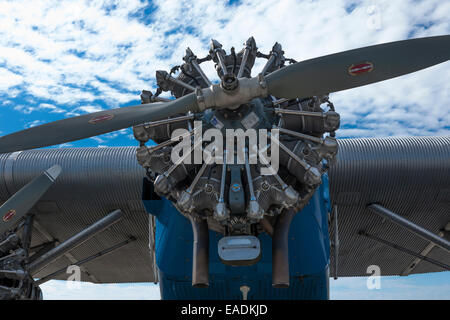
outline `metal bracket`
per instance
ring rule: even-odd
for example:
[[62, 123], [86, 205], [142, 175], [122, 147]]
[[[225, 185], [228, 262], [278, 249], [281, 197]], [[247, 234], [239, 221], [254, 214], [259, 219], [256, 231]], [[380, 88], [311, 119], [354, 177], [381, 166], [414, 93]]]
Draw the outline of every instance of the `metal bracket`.
[[198, 86], [195, 90], [195, 93], [197, 98], [197, 102], [199, 109], [201, 112], [207, 109], [207, 106], [205, 102], [205, 98], [203, 94], [203, 90], [199, 87]]
[[402, 217], [389, 210], [378, 204], [369, 204], [367, 207], [369, 210], [379, 215], [384, 218], [388, 219], [400, 226], [415, 234], [425, 240], [432, 242], [436, 245], [440, 247], [450, 253], [450, 241], [447, 240], [433, 233]]
[[388, 241], [367, 233], [364, 231], [360, 231], [358, 234], [360, 235], [376, 241], [403, 252], [416, 257], [433, 264], [440, 267], [444, 269], [450, 270], [450, 266], [446, 264], [422, 255], [403, 247], [396, 244]]

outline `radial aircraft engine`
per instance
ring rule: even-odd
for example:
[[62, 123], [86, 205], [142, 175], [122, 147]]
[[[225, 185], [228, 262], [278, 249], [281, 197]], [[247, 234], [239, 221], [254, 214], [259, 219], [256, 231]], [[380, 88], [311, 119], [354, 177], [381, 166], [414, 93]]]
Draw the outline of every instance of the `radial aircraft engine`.
[[[235, 102], [234, 92], [253, 90], [251, 82], [257, 82], [257, 90], [267, 90], [266, 77], [289, 64], [296, 63], [293, 59], [285, 58], [281, 45], [277, 42], [268, 55], [258, 52], [254, 38], [249, 38], [241, 51], [236, 53], [233, 47], [228, 54], [216, 40], [211, 41], [209, 53], [205, 58], [198, 59], [188, 47], [183, 63], [169, 71], [156, 71], [158, 89], [155, 95], [145, 90], [141, 96], [143, 104], [163, 100], [158, 96], [166, 90], [179, 100], [192, 92], [200, 103], [211, 103], [209, 93], [219, 88], [230, 95], [223, 97], [224, 108], [206, 109], [202, 112], [175, 115], [166, 120], [141, 124], [133, 127], [135, 137], [140, 143], [137, 153], [138, 162], [147, 170], [149, 179], [153, 180], [155, 193], [171, 200], [179, 211], [187, 217], [196, 221], [206, 220], [210, 228], [227, 235], [255, 235], [264, 231], [272, 232], [277, 215], [290, 210], [297, 212], [303, 208], [321, 182], [321, 177], [327, 170], [337, 151], [335, 132], [338, 128], [340, 118], [326, 94], [302, 98], [285, 98], [281, 96], [267, 95], [250, 99], [245, 103]], [[214, 86], [199, 64], [212, 61], [221, 83]], [[251, 72], [257, 58], [266, 59], [265, 63], [258, 77], [251, 79]], [[152, 140], [158, 145], [145, 145]], [[172, 75], [178, 71], [178, 76]]]
[[[179, 212], [191, 220], [194, 235], [193, 286], [208, 286], [208, 229], [224, 234], [217, 247], [221, 261], [231, 265], [250, 265], [258, 261], [261, 254], [258, 233], [265, 232], [272, 236], [272, 282], [274, 287], [289, 286], [289, 276], [287, 239], [290, 223], [294, 215], [303, 209], [321, 183], [338, 150], [335, 132], [340, 126], [340, 118], [329, 98], [330, 93], [357, 87], [404, 75], [449, 60], [450, 35], [393, 42], [346, 51], [299, 62], [285, 57], [281, 45], [277, 42], [268, 54], [260, 53], [252, 36], [247, 40], [243, 49], [236, 53], [233, 47], [228, 54], [218, 41], [212, 39], [208, 54], [200, 59], [188, 48], [181, 64], [168, 71], [156, 71], [158, 88], [155, 93], [143, 90], [141, 105], [102, 111], [41, 125], [0, 138], [0, 152], [4, 153], [58, 144], [103, 134], [132, 126], [135, 138], [140, 142], [136, 153], [139, 164], [145, 168], [154, 199], [165, 197], [171, 201]], [[213, 84], [201, 66], [208, 61], [213, 63], [219, 79]], [[251, 75], [257, 59], [263, 59], [262, 68], [256, 77]], [[162, 92], [170, 92], [175, 99], [162, 98]]]

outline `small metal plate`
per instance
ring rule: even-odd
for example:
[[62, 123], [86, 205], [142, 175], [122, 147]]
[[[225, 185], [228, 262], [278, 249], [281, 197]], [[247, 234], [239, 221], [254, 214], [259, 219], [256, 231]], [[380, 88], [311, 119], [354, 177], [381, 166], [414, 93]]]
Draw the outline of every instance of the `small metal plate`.
[[216, 127], [217, 129], [221, 130], [224, 126], [224, 125], [219, 119], [218, 120], [216, 116], [213, 116], [210, 121], [210, 123]]
[[241, 120], [242, 125], [247, 129], [253, 128], [260, 120], [258, 116], [252, 110], [246, 117]]
[[224, 264], [236, 266], [245, 266], [252, 265], [259, 261], [261, 256], [261, 252], [260, 243], [259, 239], [253, 236], [230, 236], [221, 238], [218, 243], [218, 253], [221, 260]]

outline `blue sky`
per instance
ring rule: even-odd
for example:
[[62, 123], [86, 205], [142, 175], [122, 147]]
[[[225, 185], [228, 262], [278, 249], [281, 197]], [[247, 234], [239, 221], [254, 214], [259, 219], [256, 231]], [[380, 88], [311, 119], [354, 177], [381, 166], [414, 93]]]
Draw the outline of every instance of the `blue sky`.
[[[446, 34], [450, 34], [450, 2], [435, 0], [358, 1], [354, 0], [320, 1], [269, 0], [263, 1], [242, 0], [238, 1], [157, 1], [150, 3], [142, 1], [0, 1], [0, 136], [46, 122], [95, 111], [140, 103], [139, 94], [142, 89], [155, 90], [155, 70], [167, 70], [180, 63], [187, 45], [200, 57], [206, 56], [211, 37], [219, 40], [227, 51], [232, 46], [239, 49], [248, 37], [253, 35], [260, 51], [268, 53], [276, 41], [281, 43], [287, 57], [302, 60], [349, 49], [402, 39]], [[450, 135], [450, 62], [412, 74], [373, 85], [332, 94], [331, 98], [342, 118], [342, 125], [337, 135], [341, 138], [356, 137]], [[449, 272], [442, 274], [385, 279], [387, 284], [382, 294], [365, 291], [354, 298], [378, 298], [395, 293], [406, 298], [429, 297], [450, 298]], [[117, 132], [66, 144], [56, 147], [105, 146], [137, 145], [129, 128]], [[334, 298], [352, 297], [348, 292], [358, 292], [362, 279], [331, 280]], [[96, 297], [97, 287], [91, 285], [82, 292], [80, 296]], [[45, 286], [44, 292], [55, 292], [59, 282], [51, 282]], [[217, 79], [212, 64], [204, 70], [211, 79]], [[135, 296], [133, 290], [141, 291], [140, 286], [127, 286], [130, 297]], [[438, 293], [424, 296], [432, 282]], [[261, 69], [263, 62], [257, 62], [254, 71]], [[106, 286], [105, 291], [114, 292], [115, 288]]]
[[[369, 290], [366, 285], [367, 281], [367, 277], [351, 278], [340, 278], [337, 280], [330, 279], [330, 298], [341, 300], [353, 299], [372, 300], [379, 299], [402, 300], [406, 299], [425, 300], [446, 300], [450, 299], [450, 272], [440, 273], [411, 275], [407, 277], [381, 277], [380, 289], [375, 289]], [[149, 300], [160, 299], [159, 289], [158, 285], [141, 283], [133, 284], [107, 284], [103, 285], [88, 283], [82, 283], [79, 288], [70, 288], [65, 281], [52, 280], [42, 285], [45, 300], [46, 299], [130, 299]]]

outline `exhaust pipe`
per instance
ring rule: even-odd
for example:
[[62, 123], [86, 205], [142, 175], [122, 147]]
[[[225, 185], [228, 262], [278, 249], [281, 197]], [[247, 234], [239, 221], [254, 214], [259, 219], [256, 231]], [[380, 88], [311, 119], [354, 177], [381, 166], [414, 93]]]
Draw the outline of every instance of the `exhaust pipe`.
[[191, 218], [190, 218], [192, 226], [193, 234], [193, 254], [192, 277], [192, 286], [198, 288], [207, 288], [209, 285], [209, 234], [207, 220], [203, 219], [198, 222]]
[[285, 288], [289, 287], [289, 259], [288, 240], [290, 224], [295, 214], [294, 210], [291, 209], [280, 214], [278, 218], [273, 231], [272, 246], [272, 286], [275, 288]]

